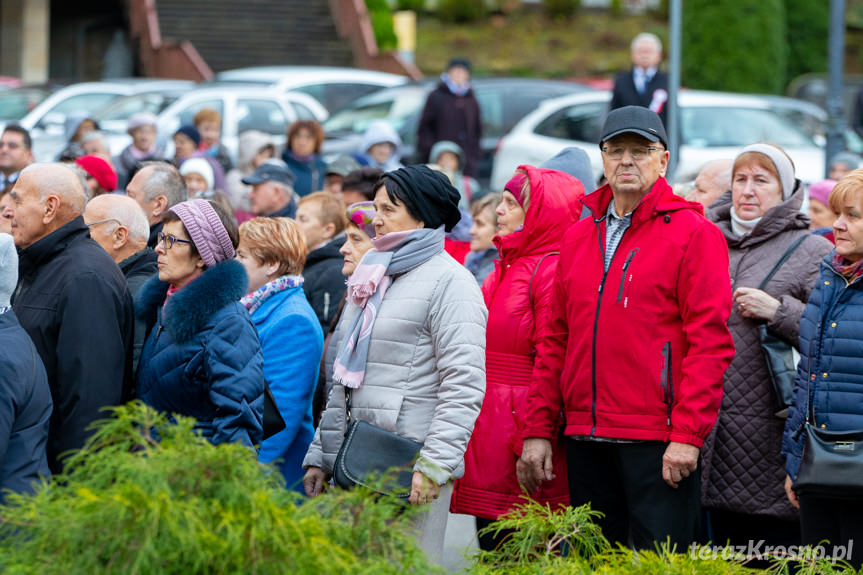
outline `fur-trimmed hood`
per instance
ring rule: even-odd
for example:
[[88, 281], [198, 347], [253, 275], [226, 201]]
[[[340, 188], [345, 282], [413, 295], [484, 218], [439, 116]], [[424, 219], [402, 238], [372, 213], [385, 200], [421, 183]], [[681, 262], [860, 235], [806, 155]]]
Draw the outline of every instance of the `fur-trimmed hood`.
[[[207, 323], [214, 314], [228, 305], [237, 301], [247, 293], [248, 279], [244, 266], [235, 260], [228, 260], [208, 269], [200, 276], [172, 296], [166, 305], [163, 314], [162, 325], [177, 342], [185, 342], [191, 340]], [[161, 281], [156, 274], [147, 281], [141, 289], [135, 301], [135, 312], [137, 317], [145, 319], [150, 326], [155, 325], [158, 313], [165, 301], [169, 284]]]

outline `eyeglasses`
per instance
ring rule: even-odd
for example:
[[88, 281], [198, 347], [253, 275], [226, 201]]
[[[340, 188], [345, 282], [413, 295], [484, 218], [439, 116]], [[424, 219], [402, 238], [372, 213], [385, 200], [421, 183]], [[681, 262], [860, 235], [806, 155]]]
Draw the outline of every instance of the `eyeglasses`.
[[164, 245], [166, 250], [170, 250], [175, 243], [192, 244], [193, 242], [188, 240], [184, 240], [176, 237], [170, 234], [165, 234], [159, 231], [158, 236], [158, 243]]
[[116, 222], [119, 224], [121, 223], [120, 221], [114, 218], [108, 218], [106, 219], [100, 220], [92, 222], [88, 224], [86, 224], [88, 228], [94, 226], [98, 224], [109, 222], [111, 221]]
[[619, 160], [623, 158], [625, 152], [628, 150], [631, 158], [635, 161], [639, 161], [645, 158], [653, 151], [663, 150], [663, 148], [657, 147], [636, 146], [634, 147], [616, 147], [612, 148], [604, 147], [600, 149], [609, 159]]

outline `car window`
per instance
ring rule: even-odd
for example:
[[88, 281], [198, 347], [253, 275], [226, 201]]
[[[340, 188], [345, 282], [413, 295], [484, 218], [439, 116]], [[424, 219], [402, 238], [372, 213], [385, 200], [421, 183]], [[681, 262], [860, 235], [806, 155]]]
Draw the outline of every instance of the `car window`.
[[538, 124], [533, 131], [539, 135], [555, 138], [587, 142], [599, 142], [600, 132], [604, 114], [607, 107], [605, 103], [589, 103], [570, 106], [557, 111]]
[[224, 119], [223, 104], [222, 99], [213, 99], [211, 100], [204, 100], [195, 102], [182, 109], [178, 114], [179, 121], [177, 127], [194, 124], [194, 116], [201, 110], [205, 108], [216, 110]]
[[46, 98], [51, 93], [47, 90], [35, 88], [19, 88], [0, 92], [0, 121], [5, 121], [18, 120], [22, 118]]
[[379, 86], [363, 83], [350, 83], [346, 82], [342, 83], [327, 84], [324, 88], [323, 98], [318, 98], [331, 113], [341, 109], [354, 100], [361, 97], [379, 90]]
[[117, 99], [121, 95], [110, 93], [88, 93], [70, 97], [60, 102], [44, 114], [37, 126], [44, 128], [50, 125], [54, 125], [63, 124], [67, 115], [77, 113], [92, 114], [100, 110], [113, 100]]
[[317, 119], [313, 111], [303, 104], [299, 102], [294, 101], [290, 102], [296, 114], [298, 120], [317, 120]]
[[237, 108], [238, 128], [236, 133], [242, 133], [248, 130], [256, 130], [273, 135], [280, 135], [285, 133], [287, 128], [287, 119], [282, 109], [277, 103], [270, 100], [259, 100], [243, 99], [238, 101]]
[[372, 121], [387, 118], [394, 104], [394, 100], [387, 100], [368, 104], [368, 105], [349, 108], [345, 109], [331, 117], [324, 125], [325, 132], [332, 132], [345, 131], [357, 133], [362, 133]]
[[168, 95], [161, 93], [143, 93], [117, 99], [101, 111], [98, 115], [98, 120], [111, 121], [126, 120], [136, 113], [147, 112], [157, 115], [178, 98], [174, 95]]
[[481, 91], [476, 93], [476, 97], [480, 107], [480, 111], [482, 122], [482, 135], [485, 137], [500, 137], [505, 134], [504, 117], [504, 94], [499, 91]]
[[738, 147], [761, 141], [768, 141], [784, 147], [807, 147], [815, 145], [812, 138], [801, 128], [794, 125], [787, 119], [769, 110], [722, 107], [683, 107], [681, 111], [681, 126], [683, 143], [696, 148], [723, 147]]

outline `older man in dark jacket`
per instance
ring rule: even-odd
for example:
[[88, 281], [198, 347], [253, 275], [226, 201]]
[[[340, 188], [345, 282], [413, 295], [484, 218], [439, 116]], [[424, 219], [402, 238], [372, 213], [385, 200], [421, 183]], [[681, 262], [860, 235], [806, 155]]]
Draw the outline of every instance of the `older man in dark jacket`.
[[60, 164], [36, 164], [25, 169], [11, 192], [13, 203], [11, 209], [12, 235], [19, 252], [19, 278], [12, 305], [22, 325], [32, 339], [46, 368], [55, 408], [51, 420], [48, 448], [49, 465], [55, 474], [63, 468], [60, 458], [65, 452], [82, 447], [89, 433], [86, 428], [95, 420], [106, 417], [101, 408], [122, 403], [131, 396], [131, 358], [133, 331], [132, 300], [122, 273], [112, 259], [91, 237], [82, 216], [86, 196], [81, 180], [71, 168]]
[[40, 479], [50, 476], [46, 454], [46, 448], [52, 404], [50, 392], [44, 367], [30, 338], [20, 325], [10, 305], [10, 298], [17, 282], [18, 270], [18, 260], [12, 238], [9, 234], [0, 234], [0, 367], [0, 449], [0, 505], [4, 502], [6, 490], [18, 493], [29, 493]]

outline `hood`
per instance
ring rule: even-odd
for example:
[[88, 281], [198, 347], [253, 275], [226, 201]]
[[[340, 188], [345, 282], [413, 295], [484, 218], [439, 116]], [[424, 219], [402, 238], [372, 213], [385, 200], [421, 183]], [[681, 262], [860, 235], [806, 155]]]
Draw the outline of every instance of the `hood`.
[[461, 147], [456, 143], [451, 141], [443, 140], [434, 144], [429, 155], [429, 161], [435, 163], [438, 156], [445, 152], [450, 152], [457, 155], [459, 163], [459, 169], [462, 169], [464, 165], [464, 153]]
[[[81, 123], [85, 120], [89, 119], [87, 112], [73, 112], [67, 115], [64, 121], [64, 134], [67, 142], [71, 140]], [[98, 122], [93, 121], [98, 129]]]
[[811, 225], [808, 215], [800, 211], [805, 195], [804, 188], [799, 180], [796, 179], [794, 191], [788, 199], [766, 211], [759, 222], [748, 235], [741, 237], [733, 233], [731, 226], [732, 191], [728, 190], [709, 207], [707, 215], [709, 219], [717, 224], [731, 247], [744, 248], [761, 243], [787, 230], [806, 229]]
[[562, 150], [556, 155], [541, 165], [541, 168], [556, 170], [566, 173], [576, 178], [583, 184], [585, 195], [593, 192], [596, 188], [596, 180], [594, 176], [589, 157], [585, 151], [577, 147], [569, 147]]
[[387, 142], [391, 143], [395, 146], [396, 150], [394, 155], [398, 153], [398, 149], [402, 146], [402, 141], [397, 132], [390, 123], [384, 120], [376, 120], [370, 123], [363, 135], [361, 142], [359, 153], [364, 155], [371, 146], [380, 143]]
[[[673, 193], [672, 188], [663, 177], [660, 177], [639, 204], [633, 214], [632, 224], [636, 225], [653, 217], [658, 214], [688, 209], [703, 215], [703, 207], [698, 202], [691, 202]], [[594, 192], [584, 197], [582, 202], [589, 211], [595, 221], [604, 217], [613, 196], [612, 191], [609, 184], [605, 184]]]
[[582, 208], [580, 201], [584, 194], [583, 184], [570, 175], [556, 170], [524, 166], [518, 166], [526, 171], [530, 184], [530, 194], [529, 205], [522, 230], [503, 237], [495, 237], [494, 241], [503, 260], [511, 260], [522, 256], [534, 254], [544, 254], [559, 249], [565, 233], [568, 228], [579, 220]]
[[242, 170], [253, 170], [251, 163], [254, 158], [261, 149], [268, 145], [275, 145], [274, 139], [270, 135], [260, 131], [254, 130], [250, 130], [242, 132], [238, 139], [238, 167]]
[[[204, 328], [212, 316], [230, 303], [236, 302], [247, 293], [248, 279], [245, 269], [242, 264], [235, 260], [227, 260], [208, 269], [199, 277], [175, 293], [165, 305], [162, 325], [170, 334], [174, 340], [181, 343], [189, 341]], [[135, 315], [140, 318], [148, 318], [155, 322], [155, 315], [164, 302], [169, 287], [168, 283], [160, 281], [157, 273], [144, 284], [135, 300]]]

